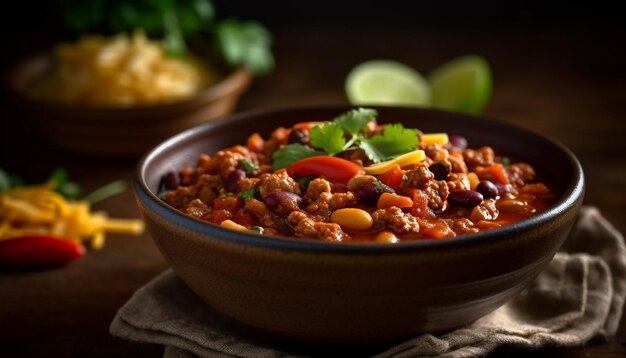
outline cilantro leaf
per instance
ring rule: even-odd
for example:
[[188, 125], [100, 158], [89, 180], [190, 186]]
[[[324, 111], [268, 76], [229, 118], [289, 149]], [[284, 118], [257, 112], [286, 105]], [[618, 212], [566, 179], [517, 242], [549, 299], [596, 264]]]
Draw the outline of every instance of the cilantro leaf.
[[273, 165], [273, 169], [276, 170], [286, 167], [292, 163], [301, 159], [314, 156], [325, 155], [325, 153], [316, 150], [307, 146], [298, 143], [294, 143], [285, 146], [275, 152], [273, 156], [274, 161]]
[[254, 188], [250, 188], [252, 189], [245, 190], [238, 193], [237, 195], [243, 199], [244, 201], [245, 202], [252, 198], [254, 198], [256, 192]]
[[312, 146], [322, 149], [331, 156], [344, 150], [344, 146], [346, 143], [344, 136], [344, 132], [340, 125], [332, 122], [326, 122], [322, 125], [317, 125], [312, 128], [309, 134], [310, 142]]
[[339, 125], [342, 129], [351, 134], [356, 135], [360, 133], [363, 128], [365, 128], [368, 123], [375, 120], [377, 116], [377, 111], [373, 109], [363, 108], [357, 108], [359, 109], [354, 109], [339, 116], [334, 119], [333, 122]]
[[242, 159], [239, 161], [242, 166], [244, 170], [247, 174], [251, 174], [255, 171], [259, 170], [259, 166], [256, 164], [252, 163], [247, 160], [243, 159]]
[[368, 158], [376, 163], [391, 159], [397, 156], [416, 149], [418, 142], [417, 130], [413, 129], [406, 129], [400, 124], [387, 124], [381, 134], [377, 134], [369, 138], [360, 138], [359, 148], [363, 149]]
[[266, 73], [273, 69], [274, 64], [274, 60], [270, 50], [272, 40], [271, 35], [267, 29], [262, 25], [256, 22], [250, 21], [245, 22], [233, 19], [227, 19], [217, 24], [216, 33], [217, 47], [228, 65], [233, 66], [243, 66], [247, 68], [254, 74], [261, 74]]

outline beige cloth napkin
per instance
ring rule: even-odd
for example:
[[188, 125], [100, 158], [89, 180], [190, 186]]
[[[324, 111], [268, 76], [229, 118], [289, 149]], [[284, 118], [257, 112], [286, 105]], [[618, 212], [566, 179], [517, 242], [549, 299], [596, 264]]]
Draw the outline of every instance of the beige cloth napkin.
[[359, 351], [317, 346], [295, 346], [275, 340], [238, 324], [210, 308], [183, 283], [170, 269], [142, 288], [119, 310], [110, 328], [112, 335], [134, 341], [160, 344], [166, 346], [165, 357], [284, 357], [373, 356], [377, 358], [423, 357], [427, 356], [466, 357], [483, 356], [501, 346], [529, 349], [544, 347], [570, 347], [582, 345], [594, 338], [606, 339], [617, 331], [626, 293], [626, 251], [622, 235], [593, 207], [583, 207], [573, 230], [561, 251], [554, 258], [547, 269], [539, 275], [527, 289], [500, 308], [470, 325], [445, 334], [424, 334], [395, 346]]

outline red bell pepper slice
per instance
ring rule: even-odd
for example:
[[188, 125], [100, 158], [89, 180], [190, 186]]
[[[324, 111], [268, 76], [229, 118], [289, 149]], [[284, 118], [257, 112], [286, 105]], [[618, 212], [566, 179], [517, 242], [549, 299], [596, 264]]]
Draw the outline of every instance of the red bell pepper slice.
[[47, 235], [29, 235], [16, 238], [8, 239], [0, 242], [0, 265], [19, 267], [37, 267], [61, 265], [81, 257], [85, 254], [86, 250], [82, 244], [70, 240]]
[[322, 175], [331, 181], [345, 183], [355, 176], [365, 174], [364, 168], [355, 163], [341, 158], [330, 156], [314, 156], [299, 160], [291, 164], [286, 168], [287, 172], [291, 177], [296, 178], [311, 175]]

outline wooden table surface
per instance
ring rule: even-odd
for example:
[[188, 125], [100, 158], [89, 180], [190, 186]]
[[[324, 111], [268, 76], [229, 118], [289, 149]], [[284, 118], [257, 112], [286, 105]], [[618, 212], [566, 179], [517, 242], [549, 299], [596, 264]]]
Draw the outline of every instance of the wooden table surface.
[[[621, 29], [595, 28], [497, 29], [454, 29], [448, 30], [362, 27], [358, 28], [316, 28], [291, 26], [274, 29], [277, 69], [270, 75], [257, 79], [238, 107], [237, 111], [284, 106], [346, 103], [343, 93], [344, 78], [351, 67], [364, 60], [375, 58], [389, 58], [402, 61], [423, 72], [455, 56], [470, 53], [480, 53], [491, 62], [494, 75], [494, 95], [485, 115], [541, 132], [563, 143], [577, 155], [585, 170], [587, 182], [585, 204], [597, 206], [621, 232], [626, 232], [626, 79], [625, 32]], [[63, 267], [46, 271], [16, 272], [0, 271], [0, 356], [160, 356], [162, 347], [131, 343], [109, 336], [108, 327], [117, 309], [141, 286], [168, 267], [148, 235], [138, 237], [109, 235], [104, 250], [89, 253], [85, 258]], [[89, 190], [117, 179], [131, 180], [137, 160], [105, 160], [57, 151], [32, 138], [18, 111], [11, 110], [2, 117], [0, 131], [0, 166], [33, 180], [42, 179], [56, 166], [68, 168], [72, 178]], [[622, 318], [618, 336], [608, 342], [595, 342], [583, 348], [542, 350], [532, 353], [542, 356], [611, 356], [626, 355], [626, 319]], [[95, 206], [109, 212], [111, 216], [139, 217], [132, 192], [128, 191]], [[529, 352], [501, 351], [493, 354], [525, 355]]]

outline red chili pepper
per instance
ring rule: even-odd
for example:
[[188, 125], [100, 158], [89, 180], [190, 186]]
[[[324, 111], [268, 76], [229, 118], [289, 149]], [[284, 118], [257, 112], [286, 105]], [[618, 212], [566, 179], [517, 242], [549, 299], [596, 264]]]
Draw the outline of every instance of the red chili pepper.
[[288, 174], [292, 177], [296, 178], [311, 175], [322, 175], [331, 181], [345, 183], [353, 177], [359, 174], [366, 174], [363, 168], [355, 163], [341, 158], [330, 156], [315, 156], [299, 160], [289, 165], [286, 169]]
[[379, 176], [378, 179], [385, 184], [396, 190], [399, 189], [405, 175], [405, 171], [401, 169], [401, 167], [396, 164], [391, 169], [384, 173]]
[[31, 235], [0, 241], [0, 265], [5, 265], [17, 267], [32, 267], [51, 266], [63, 264], [81, 257], [85, 254], [86, 250], [84, 246], [71, 240], [45, 235]]

